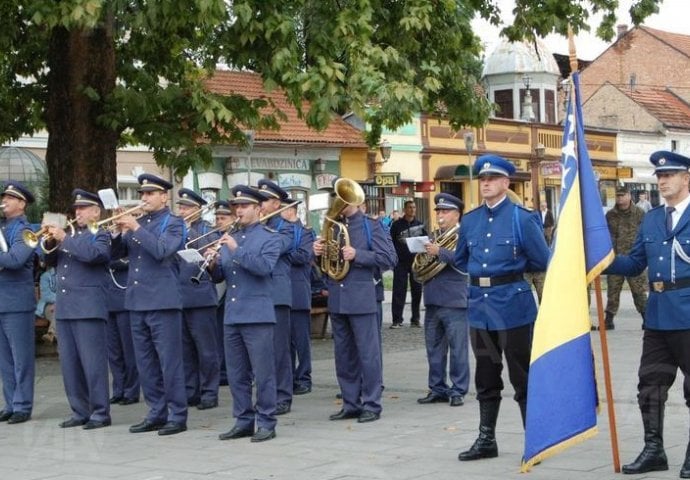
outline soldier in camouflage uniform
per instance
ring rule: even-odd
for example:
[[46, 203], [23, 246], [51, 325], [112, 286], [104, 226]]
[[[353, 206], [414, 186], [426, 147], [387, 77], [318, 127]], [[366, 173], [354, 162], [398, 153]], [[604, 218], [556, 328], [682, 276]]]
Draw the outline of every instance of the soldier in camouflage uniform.
[[[628, 254], [634, 242], [645, 212], [632, 203], [631, 195], [627, 187], [619, 187], [616, 191], [616, 205], [606, 213], [606, 218], [615, 254]], [[647, 300], [647, 285], [646, 272], [634, 277], [625, 277], [618, 275], [607, 275], [607, 301], [605, 321], [605, 326], [608, 331], [615, 328], [613, 319], [617, 312], [619, 307], [620, 294], [624, 280], [626, 279], [632, 293], [635, 307], [644, 319]]]

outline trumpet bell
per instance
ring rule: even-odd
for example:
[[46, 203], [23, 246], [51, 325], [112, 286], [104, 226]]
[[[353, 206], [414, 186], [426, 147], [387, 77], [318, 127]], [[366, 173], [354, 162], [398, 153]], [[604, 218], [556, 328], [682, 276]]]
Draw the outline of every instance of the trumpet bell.
[[38, 233], [27, 229], [22, 232], [22, 238], [25, 244], [31, 248], [36, 248], [39, 243], [40, 234], [40, 230]]

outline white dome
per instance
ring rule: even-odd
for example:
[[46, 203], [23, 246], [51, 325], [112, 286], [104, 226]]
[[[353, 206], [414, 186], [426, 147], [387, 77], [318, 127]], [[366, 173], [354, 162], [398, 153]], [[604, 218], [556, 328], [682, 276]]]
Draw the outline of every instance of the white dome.
[[482, 77], [486, 76], [509, 73], [549, 73], [560, 76], [560, 71], [553, 55], [541, 39], [536, 39], [536, 42], [527, 41], [515, 42], [510, 42], [504, 39], [487, 58], [484, 67]]

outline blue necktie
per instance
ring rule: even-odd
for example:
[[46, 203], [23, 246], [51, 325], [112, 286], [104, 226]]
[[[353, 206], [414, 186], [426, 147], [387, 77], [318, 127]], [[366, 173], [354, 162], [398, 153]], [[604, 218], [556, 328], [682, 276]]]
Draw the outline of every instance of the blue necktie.
[[670, 207], [666, 207], [666, 226], [667, 234], [671, 234], [673, 227], [672, 213], [676, 210], [674, 209], [676, 208], [668, 206]]

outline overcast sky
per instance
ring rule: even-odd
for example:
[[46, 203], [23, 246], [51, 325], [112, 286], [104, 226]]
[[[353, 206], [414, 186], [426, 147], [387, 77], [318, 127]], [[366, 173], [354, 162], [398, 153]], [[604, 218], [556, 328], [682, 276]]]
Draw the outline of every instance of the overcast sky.
[[[659, 14], [650, 16], [645, 21], [643, 25], [662, 30], [690, 35], [690, 26], [687, 12], [690, 8], [690, 2], [686, 0], [665, 0], [661, 3]], [[578, 58], [585, 60], [592, 60], [602, 53], [610, 44], [599, 39], [592, 34], [584, 33], [576, 36], [575, 42]], [[491, 53], [497, 44], [499, 29], [489, 25], [485, 20], [475, 20], [473, 23], [476, 33], [485, 40], [485, 47], [487, 56]], [[549, 49], [554, 53], [568, 54], [568, 48], [567, 39], [559, 35], [551, 35], [546, 38], [546, 43]], [[632, 24], [627, 11], [633, 0], [619, 0], [619, 7], [617, 11], [618, 24], [627, 24], [630, 28]], [[512, 19], [513, 0], [497, 0], [506, 21]]]

